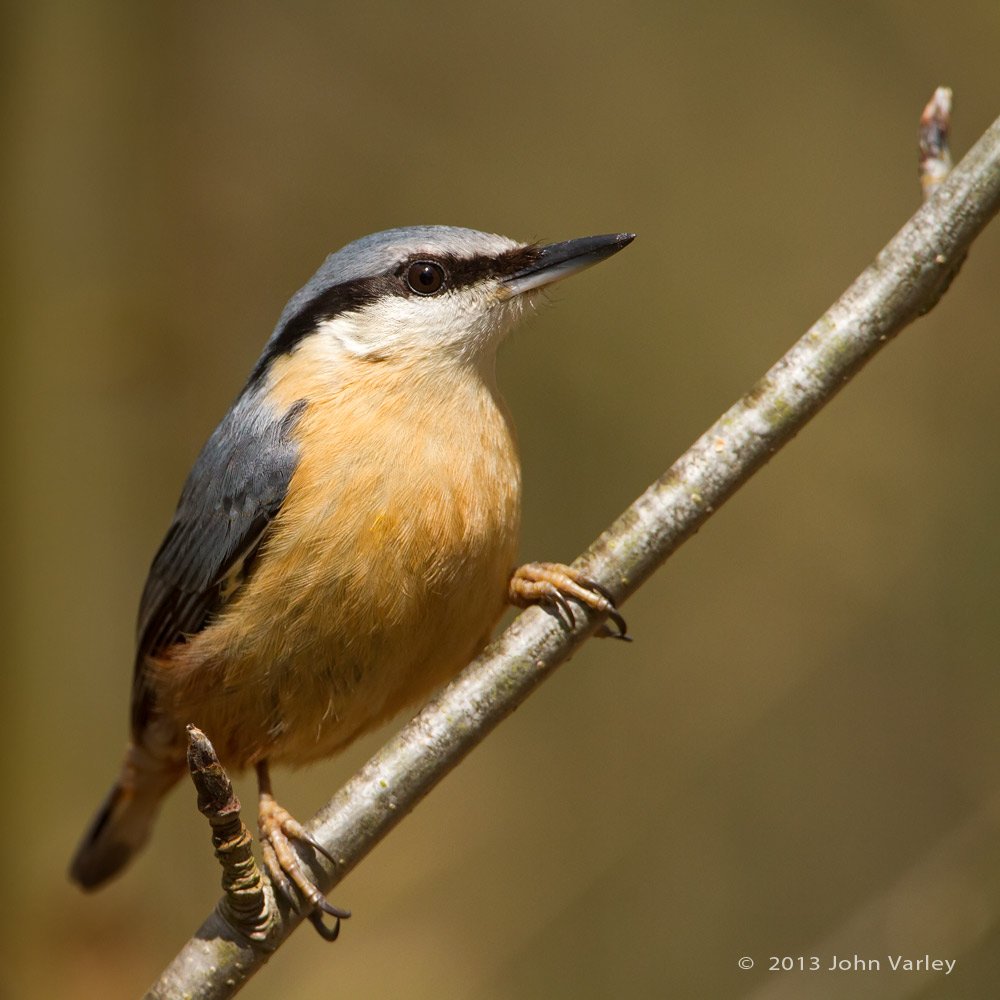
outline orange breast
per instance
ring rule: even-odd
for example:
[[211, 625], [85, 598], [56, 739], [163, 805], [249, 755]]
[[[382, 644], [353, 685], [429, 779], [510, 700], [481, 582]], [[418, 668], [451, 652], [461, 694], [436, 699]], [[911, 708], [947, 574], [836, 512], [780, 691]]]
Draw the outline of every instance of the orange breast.
[[244, 766], [263, 758], [297, 764], [329, 754], [428, 693], [463, 667], [487, 640], [503, 609], [507, 579], [516, 557], [520, 504], [520, 474], [513, 431], [501, 400], [477, 371], [458, 367], [419, 372], [397, 363], [351, 361], [332, 374], [297, 352], [278, 363], [271, 388], [285, 406], [303, 397], [310, 402], [295, 431], [301, 456], [282, 508], [265, 538], [251, 574], [218, 619], [174, 652], [160, 676], [177, 724], [194, 722], [205, 730], [230, 766]]

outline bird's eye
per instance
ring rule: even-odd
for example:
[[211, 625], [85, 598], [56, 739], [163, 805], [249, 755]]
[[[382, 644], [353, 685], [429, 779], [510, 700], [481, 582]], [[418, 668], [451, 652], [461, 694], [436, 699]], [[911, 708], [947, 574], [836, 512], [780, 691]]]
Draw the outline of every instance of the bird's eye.
[[438, 263], [427, 261], [419, 261], [410, 265], [406, 273], [406, 280], [409, 287], [413, 292], [423, 295], [430, 295], [435, 293], [443, 287], [445, 279], [444, 269]]

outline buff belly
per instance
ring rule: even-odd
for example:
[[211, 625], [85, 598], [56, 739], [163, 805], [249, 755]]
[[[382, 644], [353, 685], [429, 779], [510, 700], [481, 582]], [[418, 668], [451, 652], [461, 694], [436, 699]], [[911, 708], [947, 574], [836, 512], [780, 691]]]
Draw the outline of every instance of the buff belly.
[[353, 385], [350, 435], [335, 390], [314, 394], [296, 432], [305, 445], [282, 508], [270, 529], [244, 583], [221, 613], [198, 634], [173, 647], [158, 665], [159, 705], [177, 731], [191, 721], [207, 732], [227, 766], [241, 768], [264, 759], [298, 765], [330, 754], [427, 694], [462, 668], [485, 644], [503, 610], [508, 578], [516, 558], [520, 500], [520, 475], [512, 429], [502, 403], [479, 377], [443, 379], [437, 406], [412, 406], [405, 370], [394, 380], [383, 369], [362, 413], [357, 413], [358, 385]]

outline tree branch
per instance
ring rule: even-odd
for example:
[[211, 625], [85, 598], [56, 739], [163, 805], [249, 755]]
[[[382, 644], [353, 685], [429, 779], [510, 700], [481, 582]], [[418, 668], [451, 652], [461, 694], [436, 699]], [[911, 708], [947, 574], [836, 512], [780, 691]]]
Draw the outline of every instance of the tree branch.
[[[604, 585], [620, 604], [689, 537], [899, 331], [938, 302], [972, 242], [1000, 208], [1000, 118], [945, 180], [935, 184], [930, 198], [857, 279], [789, 351], [589, 548], [574, 565]], [[479, 742], [504, 719], [597, 629], [601, 618], [580, 611], [572, 630], [540, 608], [530, 608], [355, 775], [307, 825], [308, 832], [337, 858], [337, 866], [306, 858], [322, 890], [329, 891]], [[232, 997], [302, 919], [284, 909], [266, 948], [233, 929], [217, 907], [148, 993], [149, 1000], [183, 997], [214, 1000]]]

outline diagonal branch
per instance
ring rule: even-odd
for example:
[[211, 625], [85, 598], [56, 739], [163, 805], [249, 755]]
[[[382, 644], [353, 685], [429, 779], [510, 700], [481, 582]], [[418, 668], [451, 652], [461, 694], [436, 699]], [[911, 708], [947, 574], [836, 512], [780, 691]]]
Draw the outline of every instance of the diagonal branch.
[[[608, 589], [620, 604], [691, 535], [901, 329], [934, 306], [947, 287], [972, 242], [1000, 208], [1000, 122], [999, 118], [864, 272], [791, 349], [589, 548], [575, 564]], [[530, 608], [355, 775], [308, 824], [308, 831], [338, 862], [310, 862], [319, 886], [328, 892], [479, 742], [504, 719], [597, 629], [601, 618], [580, 614], [572, 630], [539, 608]], [[285, 911], [266, 949], [236, 932], [217, 908], [147, 994], [148, 1000], [182, 997], [216, 1000], [233, 996], [302, 919]]]

